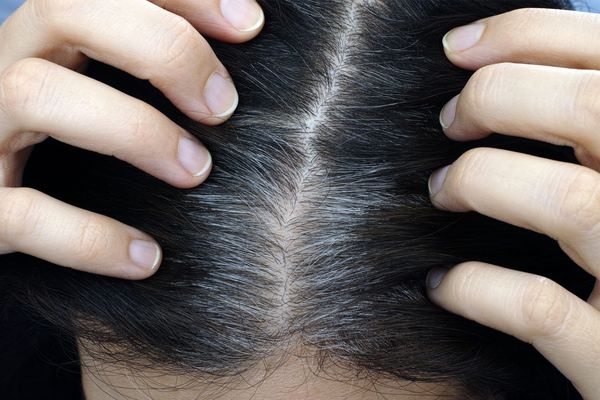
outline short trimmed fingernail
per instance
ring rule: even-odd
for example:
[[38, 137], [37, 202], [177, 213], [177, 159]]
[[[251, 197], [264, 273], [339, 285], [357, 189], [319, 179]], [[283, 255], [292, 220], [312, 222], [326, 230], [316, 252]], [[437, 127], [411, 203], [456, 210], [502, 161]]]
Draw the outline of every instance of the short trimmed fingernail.
[[431, 198], [432, 197], [439, 193], [441, 190], [447, 175], [448, 170], [450, 166], [446, 166], [446, 167], [439, 169], [433, 173], [430, 177], [428, 185], [430, 194]]
[[157, 268], [161, 261], [162, 256], [162, 252], [159, 246], [155, 243], [150, 241], [136, 239], [131, 241], [129, 249], [129, 254], [132, 261], [138, 266], [147, 269], [153, 269]]
[[482, 23], [477, 23], [459, 27], [452, 30], [445, 35], [443, 39], [443, 44], [446, 49], [451, 52], [458, 52], [466, 50], [472, 47], [479, 42], [484, 32], [486, 25]]
[[262, 9], [255, 0], [221, 0], [221, 12], [224, 17], [233, 27], [242, 32], [248, 32], [256, 30], [263, 25], [265, 17]]
[[456, 113], [458, 100], [460, 95], [457, 95], [448, 102], [442, 109], [439, 117], [439, 121], [444, 130], [448, 129], [454, 121], [456, 117]]
[[225, 118], [230, 116], [236, 110], [239, 100], [238, 93], [231, 79], [223, 76], [219, 72], [214, 72], [208, 80], [205, 86], [204, 93], [205, 101], [211, 112], [213, 117], [220, 118]]
[[212, 168], [212, 158], [210, 152], [201, 144], [192, 139], [182, 136], [181, 135], [179, 142], [178, 156], [181, 164], [193, 176], [198, 177], [207, 173]]
[[430, 270], [427, 276], [426, 280], [426, 284], [429, 289], [437, 289], [441, 284], [443, 280], [449, 271], [449, 269], [440, 267], [435, 267]]

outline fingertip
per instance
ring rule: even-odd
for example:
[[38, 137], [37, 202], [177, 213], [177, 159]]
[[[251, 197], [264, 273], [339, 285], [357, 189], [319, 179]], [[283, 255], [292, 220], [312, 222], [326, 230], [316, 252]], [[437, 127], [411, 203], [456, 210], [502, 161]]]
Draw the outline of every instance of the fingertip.
[[446, 56], [451, 63], [460, 68], [473, 71], [491, 63], [493, 58], [493, 50], [488, 46], [483, 46], [484, 36], [488, 30], [488, 22], [484, 19], [471, 24], [455, 28], [446, 33], [442, 40], [442, 45]]
[[445, 51], [449, 54], [461, 53], [475, 47], [480, 41], [486, 28], [486, 24], [479, 22], [455, 28], [450, 31], [444, 36], [442, 41]]
[[206, 181], [210, 175], [212, 171], [213, 165], [212, 157], [210, 153], [208, 153], [208, 156], [209, 160], [206, 165], [205, 168], [195, 174], [191, 186], [192, 187], [198, 186]]
[[463, 178], [461, 177], [464, 168], [460, 159], [454, 163], [438, 169], [431, 174], [428, 181], [428, 188], [430, 200], [432, 205], [439, 210], [447, 212], [452, 212], [459, 213], [471, 211], [472, 209], [465, 197], [468, 193], [465, 192], [464, 183], [462, 183]]
[[428, 184], [429, 193], [431, 198], [435, 198], [438, 193], [441, 192], [442, 188], [447, 176], [450, 166], [446, 166], [437, 170], [433, 172], [429, 179]]
[[427, 274], [425, 283], [426, 287], [426, 295], [432, 303], [444, 309], [449, 309], [450, 306], [445, 282], [451, 270], [451, 267], [437, 266], [431, 269]]
[[247, 40], [257, 35], [265, 24], [265, 17], [264, 12], [258, 3], [254, 0], [221, 0], [220, 8], [224, 18], [240, 35], [240, 39], [244, 38]]
[[236, 87], [233, 81], [224, 67], [220, 67], [210, 75], [204, 84], [202, 95], [202, 99], [195, 99], [191, 109], [184, 112], [191, 118], [207, 126], [214, 126], [222, 124], [228, 120], [233, 114], [239, 105], [239, 95]]
[[239, 44], [247, 42], [258, 36], [265, 26], [266, 20], [265, 14], [262, 8], [255, 0], [249, 0], [251, 12], [245, 14], [242, 9], [236, 7], [233, 0], [223, 0], [220, 5], [213, 9], [191, 13], [186, 16], [198, 30], [202, 34], [208, 37], [224, 42], [232, 44]]
[[190, 137], [182, 135], [179, 140], [178, 153], [177, 157], [181, 165], [188, 174], [189, 182], [187, 183], [197, 185], [206, 179], [212, 168], [212, 157], [208, 149], [198, 141], [190, 135]]
[[161, 248], [154, 240], [146, 238], [143, 239], [135, 238], [129, 242], [129, 258], [135, 269], [135, 272], [124, 278], [131, 279], [144, 279], [154, 274], [158, 269], [162, 261], [163, 254]]
[[442, 109], [439, 116], [439, 122], [445, 132], [447, 132], [454, 123], [456, 118], [456, 114], [458, 102], [460, 94], [454, 97], [449, 101], [446, 104]]
[[426, 286], [429, 291], [434, 291], [439, 288], [449, 271], [449, 268], [443, 267], [433, 267], [429, 272], [426, 278]]
[[205, 87], [205, 98], [208, 106], [212, 113], [213, 118], [224, 121], [230, 117], [238, 107], [239, 101], [239, 96], [236, 88], [232, 80], [229, 76], [225, 76], [221, 73], [215, 72], [208, 80]]
[[467, 85], [466, 89], [448, 101], [442, 108], [439, 115], [439, 123], [445, 135], [450, 139], [457, 142], [466, 142], [481, 139], [487, 136], [491, 133], [489, 129], [483, 128], [473, 123], [472, 116], [477, 111], [473, 109], [472, 102], [470, 98], [470, 87]]
[[451, 140], [459, 142], [464, 142], [478, 139], [486, 135], [479, 131], [482, 131], [470, 126], [465, 127], [466, 123], [465, 121], [461, 121], [458, 114], [459, 103], [461, 99], [461, 93], [455, 96], [444, 105], [439, 115], [439, 123], [445, 135]]
[[203, 182], [208, 176], [212, 170], [213, 165], [212, 156], [208, 150], [207, 151], [207, 156], [208, 160], [206, 162], [205, 166], [201, 170], [194, 174], [194, 177], [200, 179], [199, 183]]

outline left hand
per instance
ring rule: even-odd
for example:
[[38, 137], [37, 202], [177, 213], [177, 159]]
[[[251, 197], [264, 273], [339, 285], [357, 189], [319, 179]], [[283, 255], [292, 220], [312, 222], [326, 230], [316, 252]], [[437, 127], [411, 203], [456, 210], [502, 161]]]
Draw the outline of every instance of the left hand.
[[[557, 240], [564, 251], [579, 265], [594, 276], [600, 278], [600, 50], [596, 45], [600, 32], [600, 15], [560, 10], [523, 9], [481, 20], [451, 32], [444, 40], [447, 56], [455, 65], [476, 71], [460, 95], [449, 102], [442, 111], [440, 119], [446, 135], [455, 140], [472, 140], [482, 138], [494, 132], [572, 146], [582, 166], [492, 148], [477, 148], [466, 153], [453, 164], [434, 173], [430, 181], [431, 200], [436, 207], [455, 212], [475, 211], [505, 222], [545, 234]], [[448, 271], [437, 267], [428, 276], [429, 295], [432, 301], [453, 312], [531, 343], [571, 381], [585, 399], [600, 399], [600, 283], [586, 302], [547, 278], [477, 262], [469, 262]]]

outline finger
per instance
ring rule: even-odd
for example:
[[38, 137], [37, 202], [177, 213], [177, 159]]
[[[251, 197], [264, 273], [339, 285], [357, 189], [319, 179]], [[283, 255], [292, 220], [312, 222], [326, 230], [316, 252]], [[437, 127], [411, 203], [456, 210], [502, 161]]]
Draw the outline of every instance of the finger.
[[233, 43], [239, 43], [247, 41], [256, 36], [264, 26], [265, 19], [263, 10], [255, 0], [205, 0], [201, 2], [190, 0], [150, 0], [155, 4], [188, 20], [199, 32], [216, 39]]
[[[80, 0], [58, 1], [35, 0], [29, 2], [17, 12], [12, 21], [0, 27], [0, 71], [19, 60], [30, 57], [46, 58], [47, 54], [58, 49], [75, 49], [90, 57], [128, 72], [139, 78], [148, 80], [161, 91], [182, 111], [190, 117], [207, 124], [221, 124], [232, 114], [238, 103], [238, 95], [228, 73], [215, 55], [210, 46], [188, 21], [181, 17], [164, 10], [146, 1], [136, 0]], [[20, 37], [19, 46], [12, 45], [14, 37]]]
[[25, 166], [34, 147], [28, 147], [22, 150], [2, 156], [0, 158], [0, 187], [17, 187], [22, 186], [22, 182]]
[[600, 345], [597, 339], [597, 334], [600, 330], [600, 312], [593, 307], [550, 280], [542, 277], [481, 263], [472, 262], [459, 265], [448, 272], [441, 269], [432, 270], [428, 278], [428, 292], [432, 301], [450, 311], [487, 326], [514, 336], [526, 342], [530, 343], [572, 381], [584, 398], [594, 399], [600, 391], [600, 371], [597, 367], [597, 361], [600, 357]]
[[76, 208], [29, 188], [0, 188], [0, 252], [5, 253], [16, 251], [32, 255], [59, 265], [93, 273], [128, 279], [143, 279], [153, 274], [160, 263], [162, 257], [160, 247], [147, 235], [110, 218]]
[[440, 121], [447, 136], [455, 140], [470, 140], [479, 139], [493, 132], [539, 140], [558, 145], [568, 145], [578, 149], [585, 149], [586, 153], [594, 157], [600, 157], [600, 143], [597, 133], [600, 122], [600, 72], [573, 70], [563, 68], [504, 63], [485, 67], [477, 71], [469, 81], [460, 95], [449, 102], [443, 109], [440, 116]]
[[557, 240], [572, 259], [593, 275], [600, 278], [600, 249], [597, 244], [600, 237], [600, 174], [583, 166], [555, 161], [497, 149], [479, 148], [467, 152], [450, 166], [435, 172], [430, 179], [431, 200], [437, 208], [459, 212], [474, 211], [511, 224], [545, 234]]
[[600, 281], [596, 280], [596, 282], [591, 294], [588, 298], [587, 302], [595, 308], [600, 310]]
[[39, 135], [24, 135], [19, 132], [42, 132], [68, 144], [120, 158], [173, 185], [186, 188], [196, 186], [208, 176], [212, 163], [209, 151], [190, 135], [154, 108], [113, 88], [65, 68], [41, 59], [27, 59], [17, 62], [0, 74], [0, 119], [4, 135], [0, 139], [0, 148], [3, 153], [14, 153], [41, 140]]
[[513, 11], [477, 21], [472, 24], [454, 29], [445, 36], [443, 42], [445, 51], [449, 59], [456, 65], [466, 69], [474, 70], [486, 65], [508, 61], [521, 63], [538, 64], [577, 68], [599, 69], [600, 65], [600, 50], [589, 43], [596, 43], [600, 30], [600, 15], [566, 10], [526, 8]]

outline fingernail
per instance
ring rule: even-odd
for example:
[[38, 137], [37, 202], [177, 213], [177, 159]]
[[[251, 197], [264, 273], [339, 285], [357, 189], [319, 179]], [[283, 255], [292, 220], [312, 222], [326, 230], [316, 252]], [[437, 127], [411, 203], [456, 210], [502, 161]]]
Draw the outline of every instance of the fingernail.
[[428, 186], [429, 188], [430, 196], [433, 197], [441, 191], [444, 182], [446, 178], [447, 173], [450, 166], [446, 166], [446, 167], [439, 169], [432, 174], [429, 180]]
[[223, 77], [220, 73], [215, 72], [209, 78], [205, 86], [204, 95], [206, 103], [214, 117], [219, 118], [224, 118], [230, 116], [234, 112], [237, 107], [239, 99], [237, 91], [231, 79]]
[[437, 289], [441, 284], [443, 280], [449, 271], [449, 269], [440, 267], [433, 267], [428, 274], [426, 280], [426, 284], [429, 289]]
[[242, 32], [249, 32], [258, 29], [264, 22], [264, 14], [262, 8], [253, 0], [221, 0], [221, 12], [224, 17], [233, 27]]
[[179, 142], [178, 156], [181, 164], [189, 173], [196, 177], [206, 174], [212, 168], [212, 157], [208, 150], [202, 145], [194, 140], [181, 136]]
[[136, 240], [131, 241], [129, 249], [129, 254], [132, 261], [140, 267], [148, 269], [156, 269], [160, 263], [162, 256], [162, 252], [159, 246], [153, 242], [145, 240]]
[[487, 25], [480, 23], [476, 23], [453, 29], [444, 36], [443, 41], [444, 47], [450, 52], [458, 52], [466, 50], [474, 46], [481, 38]]
[[457, 95], [448, 102], [442, 109], [439, 117], [439, 121], [444, 130], [446, 130], [451, 126], [454, 121], [456, 117], [456, 112], [458, 100], [460, 95]]

